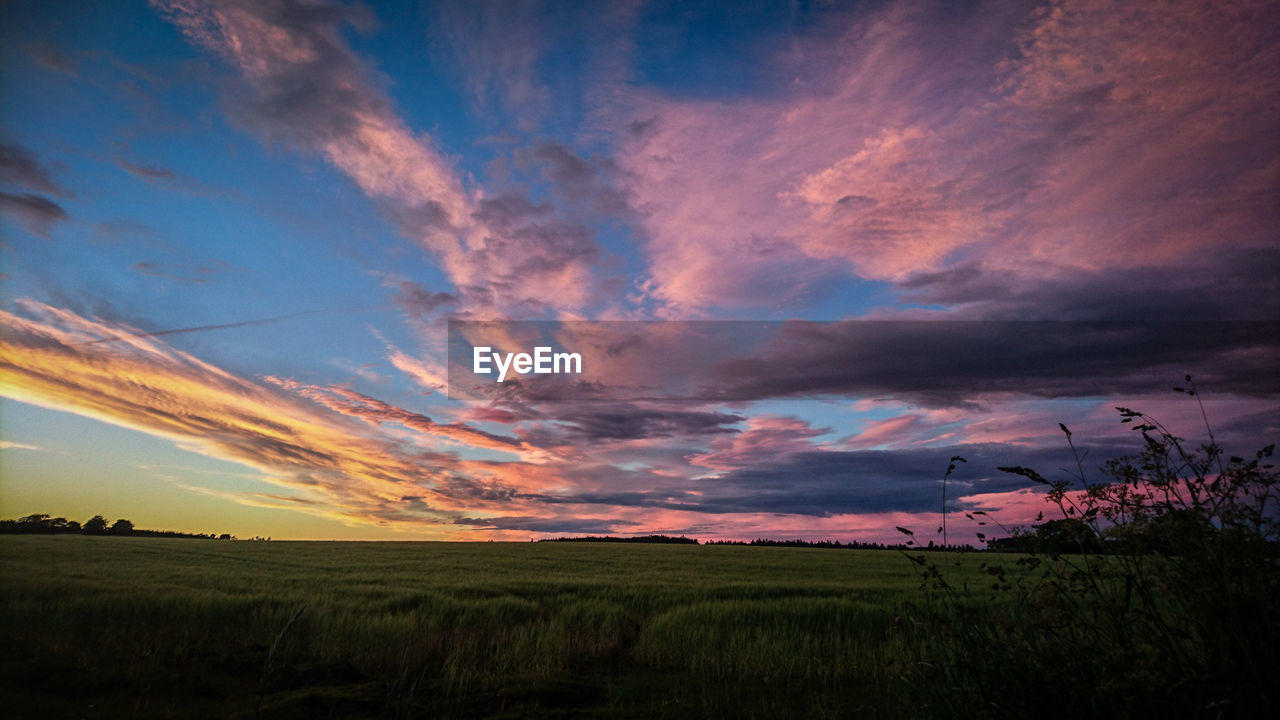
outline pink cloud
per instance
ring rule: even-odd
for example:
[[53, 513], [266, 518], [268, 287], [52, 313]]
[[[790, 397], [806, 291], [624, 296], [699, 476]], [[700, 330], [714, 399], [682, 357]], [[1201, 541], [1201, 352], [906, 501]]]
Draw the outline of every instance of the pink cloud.
[[714, 439], [710, 444], [710, 452], [693, 455], [688, 458], [691, 464], [723, 471], [752, 466], [761, 462], [773, 460], [790, 453], [814, 450], [821, 447], [810, 440], [828, 431], [813, 428], [805, 421], [798, 418], [769, 415], [757, 415], [746, 420], [747, 429], [740, 433]]
[[806, 62], [789, 92], [743, 101], [687, 100], [646, 92], [631, 94], [632, 115], [646, 130], [624, 144], [620, 161], [634, 177], [634, 190], [648, 234], [649, 294], [677, 314], [719, 306], [763, 306], [807, 291], [831, 264], [862, 277], [894, 281], [974, 260], [993, 272], [1033, 272], [1040, 280], [1064, 270], [1177, 264], [1227, 244], [1238, 248], [1269, 247], [1278, 218], [1274, 197], [1278, 148], [1270, 118], [1280, 92], [1278, 48], [1267, 33], [1265, 2], [1230, 8], [1190, 0], [1141, 9], [1125, 3], [1062, 0], [1024, 18], [1002, 6], [949, 15], [944, 23], [928, 5], [906, 1], [852, 14], [842, 36], [797, 39]]

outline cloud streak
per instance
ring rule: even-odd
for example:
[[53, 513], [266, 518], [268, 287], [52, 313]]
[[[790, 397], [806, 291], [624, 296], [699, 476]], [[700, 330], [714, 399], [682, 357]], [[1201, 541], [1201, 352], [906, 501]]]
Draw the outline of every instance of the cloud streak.
[[55, 182], [52, 176], [32, 151], [22, 146], [0, 143], [0, 182], [16, 184], [35, 191], [61, 197], [70, 197], [70, 193]]
[[239, 71], [244, 95], [232, 101], [238, 120], [269, 139], [286, 142], [304, 151], [318, 153], [355, 182], [367, 196], [384, 204], [390, 217], [432, 254], [453, 283], [467, 311], [484, 315], [498, 311], [531, 313], [582, 308], [593, 300], [596, 245], [585, 226], [548, 217], [530, 205], [519, 212], [505, 211], [478, 189], [469, 189], [462, 176], [430, 136], [411, 131], [382, 89], [383, 78], [349, 48], [341, 34], [346, 27], [367, 28], [373, 20], [359, 10], [337, 5], [227, 0], [152, 0], [154, 5], [195, 44], [217, 54]]
[[68, 219], [68, 214], [60, 205], [44, 197], [30, 193], [14, 194], [0, 191], [0, 212], [13, 217], [21, 223], [32, 233], [44, 237], [48, 237], [53, 225]]
[[[83, 341], [79, 346], [85, 346], [124, 341], [133, 339], [162, 337], [166, 336], [265, 325], [308, 316], [363, 310], [365, 308], [350, 308], [348, 309], [334, 309], [303, 311], [289, 314], [238, 322], [169, 329], [157, 331], [131, 332], [122, 332], [108, 331], [112, 336]], [[145, 272], [153, 269], [148, 267], [138, 268]], [[204, 282], [201, 278], [195, 282]]]
[[[5, 339], [0, 343], [0, 393], [9, 398], [75, 413], [171, 439], [185, 448], [258, 468], [268, 480], [288, 490], [290, 502], [314, 505], [320, 501], [328, 514], [349, 523], [398, 521], [416, 524], [450, 523], [454, 512], [464, 507], [476, 510], [475, 493], [459, 491], [453, 475], [459, 466], [456, 457], [424, 450], [440, 442], [511, 449], [520, 443], [458, 424], [442, 424], [340, 388], [313, 393], [334, 400], [321, 408], [266, 385], [236, 376], [161, 343], [151, 334], [134, 332], [26, 299], [18, 302], [32, 317], [1, 313]], [[361, 428], [366, 422], [375, 426], [394, 420], [416, 431], [411, 443]], [[410, 494], [425, 498], [412, 512], [405, 510], [402, 498]]]

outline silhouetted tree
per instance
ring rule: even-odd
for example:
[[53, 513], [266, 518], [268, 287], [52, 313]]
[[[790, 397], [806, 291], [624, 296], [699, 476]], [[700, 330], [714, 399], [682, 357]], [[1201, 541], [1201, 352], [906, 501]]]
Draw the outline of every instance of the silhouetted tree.
[[18, 519], [19, 532], [28, 533], [46, 533], [51, 532], [49, 519], [49, 515], [45, 514], [32, 514]]
[[1097, 534], [1089, 524], [1077, 518], [1053, 519], [1034, 527], [1035, 532], [1031, 537], [1031, 546], [1035, 551], [1045, 553], [1068, 553], [1097, 552], [1101, 549]]
[[[213, 539], [218, 536], [212, 533], [187, 533], [169, 530], [157, 530], [139, 529], [129, 520], [122, 518], [111, 524], [101, 515], [96, 515], [84, 524], [61, 517], [52, 518], [48, 515], [37, 513], [17, 519], [0, 519], [0, 534], [64, 534], [111, 535], [140, 537]], [[234, 536], [225, 533], [220, 537], [234, 541]]]

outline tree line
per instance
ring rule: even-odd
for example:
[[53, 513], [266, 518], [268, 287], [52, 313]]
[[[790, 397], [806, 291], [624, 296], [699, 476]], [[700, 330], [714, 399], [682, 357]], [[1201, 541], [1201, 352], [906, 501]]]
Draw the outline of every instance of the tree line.
[[545, 538], [537, 542], [594, 542], [617, 543], [642, 543], [665, 544], [698, 544], [697, 540], [693, 538], [668, 536], [664, 535], [650, 535], [646, 536], [588, 536]]
[[[759, 538], [750, 541], [734, 540], [709, 540], [702, 544], [696, 539], [682, 536], [678, 537], [663, 535], [648, 535], [644, 536], [569, 536], [542, 539], [537, 542], [594, 542], [617, 543], [681, 544], [730, 545], [772, 547], [790, 547], [836, 549], [873, 549], [877, 550], [894, 549], [943, 549], [930, 543], [927, 548], [911, 548], [903, 544], [888, 544], [852, 541], [845, 543], [831, 540], [815, 541], [808, 541], [800, 539], [781, 539]], [[952, 545], [949, 550], [977, 550], [969, 545], [960, 546]]]
[[16, 519], [0, 520], [0, 534], [71, 534], [103, 536], [166, 537], [235, 540], [235, 537], [228, 533], [217, 534], [189, 533], [143, 529], [136, 528], [132, 521], [122, 517], [110, 523], [103, 515], [96, 515], [82, 523], [62, 517], [52, 517], [47, 514], [32, 514]]
[[832, 540], [814, 541], [808, 541], [800, 539], [782, 539], [758, 538], [750, 541], [732, 540], [709, 540], [704, 544], [711, 545], [732, 545], [774, 547], [790, 547], [832, 549], [867, 549], [874, 550], [897, 549], [907, 549], [907, 546], [899, 544], [887, 545], [882, 543], [851, 541], [847, 543]]

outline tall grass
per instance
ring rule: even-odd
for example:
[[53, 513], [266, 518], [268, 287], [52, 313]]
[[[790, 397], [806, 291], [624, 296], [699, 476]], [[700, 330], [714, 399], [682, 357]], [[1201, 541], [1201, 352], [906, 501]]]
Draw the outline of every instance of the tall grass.
[[891, 635], [895, 609], [902, 600], [920, 596], [912, 571], [892, 552], [739, 547], [476, 543], [197, 543], [156, 539], [12, 536], [0, 540], [0, 638], [10, 650], [1, 681], [24, 709], [55, 709], [51, 716], [230, 717], [448, 717], [562, 715], [613, 717], [840, 717], [856, 712], [899, 717], [909, 705], [895, 695], [903, 648]]
[[[1280, 672], [1280, 565], [1275, 554], [1280, 536], [1280, 476], [1270, 461], [1273, 445], [1248, 458], [1227, 457], [1213, 439], [1193, 450], [1150, 415], [1119, 407], [1120, 417], [1142, 435], [1143, 446], [1138, 455], [1108, 460], [1099, 479], [1089, 477], [1077, 452], [1077, 478], [1049, 481], [1032, 468], [1001, 468], [1045, 485], [1047, 498], [1059, 511], [1051, 541], [1033, 534], [1025, 539], [1032, 552], [1013, 561], [985, 563], [990, 582], [980, 588], [956, 583], [933, 558], [913, 556], [925, 576], [926, 599], [910, 613], [910, 626], [922, 652], [906, 681], [934, 713], [975, 717], [1076, 716], [1143, 717], [1262, 717], [1272, 712], [1278, 699], [1273, 685]], [[1075, 453], [1070, 429], [1060, 426]]]

